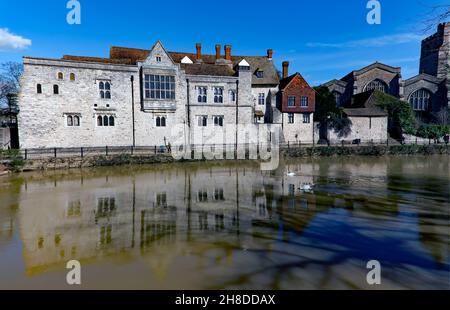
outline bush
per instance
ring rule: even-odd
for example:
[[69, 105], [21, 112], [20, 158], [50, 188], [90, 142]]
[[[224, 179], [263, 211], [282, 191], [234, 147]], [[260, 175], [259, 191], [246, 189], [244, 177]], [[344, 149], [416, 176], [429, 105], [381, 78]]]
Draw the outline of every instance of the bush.
[[424, 124], [419, 127], [416, 132], [416, 135], [423, 138], [437, 140], [450, 133], [450, 127], [446, 125], [428, 125]]

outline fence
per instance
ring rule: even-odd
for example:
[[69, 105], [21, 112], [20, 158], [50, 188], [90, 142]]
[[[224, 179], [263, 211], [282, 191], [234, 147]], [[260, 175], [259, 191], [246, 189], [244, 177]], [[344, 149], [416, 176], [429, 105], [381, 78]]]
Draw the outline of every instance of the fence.
[[[20, 156], [25, 160], [40, 159], [77, 157], [81, 158], [97, 156], [129, 155], [146, 156], [160, 154], [168, 154], [174, 151], [182, 152], [188, 147], [192, 151], [212, 152], [229, 151], [234, 151], [237, 146], [238, 150], [248, 152], [252, 146], [259, 153], [260, 147], [264, 147], [266, 151], [271, 151], [270, 145], [238, 144], [240, 145], [231, 144], [226, 145], [210, 145], [172, 146], [173, 150], [163, 146], [141, 146], [137, 147], [129, 146], [115, 146], [93, 147], [65, 148], [51, 148], [23, 149], [18, 151]], [[332, 146], [351, 147], [378, 145], [385, 145], [387, 146], [405, 144], [403, 145], [425, 145], [438, 143], [443, 144], [448, 142], [428, 140], [423, 139], [417, 140], [413, 139], [405, 140], [401, 143], [392, 139], [384, 140], [371, 140], [363, 141], [359, 140], [349, 141], [333, 141], [320, 144], [311, 142], [303, 143], [301, 141], [282, 143], [278, 144], [279, 149], [291, 149], [315, 147], [316, 148]]]

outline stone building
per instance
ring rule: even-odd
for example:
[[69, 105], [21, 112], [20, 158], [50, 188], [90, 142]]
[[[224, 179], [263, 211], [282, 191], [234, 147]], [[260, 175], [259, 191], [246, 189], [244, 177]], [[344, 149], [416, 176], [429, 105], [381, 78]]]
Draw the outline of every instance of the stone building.
[[[225, 45], [223, 56], [220, 45], [216, 45], [216, 55], [203, 55], [201, 44], [196, 44], [196, 53], [168, 52], [159, 41], [149, 50], [118, 47], [111, 47], [109, 58], [90, 57], [65, 55], [62, 59], [52, 59], [24, 57], [24, 73], [21, 81], [19, 127], [21, 148], [119, 146], [187, 145], [248, 143], [258, 135], [265, 124], [270, 124], [269, 128], [281, 127], [282, 115], [277, 103], [277, 94], [280, 81], [272, 60], [273, 52], [270, 48], [265, 56], [234, 56], [230, 45]], [[238, 129], [238, 125], [245, 125], [245, 133]]]
[[330, 81], [324, 84], [335, 96], [337, 105], [341, 105], [348, 101], [352, 96], [363, 92], [375, 89], [389, 94], [403, 100], [408, 101], [413, 109], [419, 117], [429, 114], [431, 112], [438, 112], [444, 107], [449, 106], [450, 98], [450, 21], [439, 25], [436, 33], [422, 41], [420, 67], [420, 74], [402, 81], [401, 68], [389, 66], [377, 62], [361, 69], [353, 71], [341, 79]]

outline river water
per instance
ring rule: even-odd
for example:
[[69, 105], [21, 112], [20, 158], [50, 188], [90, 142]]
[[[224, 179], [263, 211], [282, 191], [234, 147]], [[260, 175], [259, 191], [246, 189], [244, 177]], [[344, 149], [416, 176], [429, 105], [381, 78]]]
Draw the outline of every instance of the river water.
[[[419, 157], [368, 157], [301, 159], [282, 163], [276, 171], [264, 172], [253, 162], [189, 163], [142, 167], [124, 167], [30, 173], [0, 178], [0, 289], [299, 289], [449, 289], [449, 232], [450, 161], [448, 156]], [[77, 259], [81, 264], [82, 286], [72, 287], [66, 283], [66, 262]], [[377, 260], [381, 267], [381, 285], [369, 285], [366, 280], [370, 260]], [[306, 182], [314, 184], [312, 191], [300, 190]]]

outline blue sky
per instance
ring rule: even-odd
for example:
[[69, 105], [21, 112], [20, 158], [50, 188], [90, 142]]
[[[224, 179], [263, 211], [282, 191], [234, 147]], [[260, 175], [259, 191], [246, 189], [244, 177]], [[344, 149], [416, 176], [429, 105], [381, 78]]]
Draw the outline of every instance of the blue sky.
[[350, 71], [377, 61], [402, 67], [404, 79], [417, 74], [420, 54], [420, 40], [424, 37], [423, 24], [433, 4], [446, 4], [446, 0], [381, 0], [382, 18], [381, 25], [370, 25], [366, 22], [367, 0], [320, 0], [308, 1], [304, 0], [212, 1], [174, 1], [130, 0], [126, 1], [110, 0], [81, 0], [81, 25], [69, 25], [66, 21], [66, 0], [32, 0], [10, 1], [2, 0], [0, 6], [0, 61], [20, 61], [22, 56], [59, 58], [64, 54], [107, 57], [110, 45], [150, 48], [159, 38], [168, 50], [194, 52], [196, 42], [202, 42], [204, 53], [214, 53], [214, 44], [233, 44], [233, 54], [246, 55], [265, 55], [267, 48], [274, 49], [274, 58], [279, 68], [282, 61], [287, 59], [291, 64], [291, 72], [300, 71], [313, 86], [334, 78], [340, 78]]

